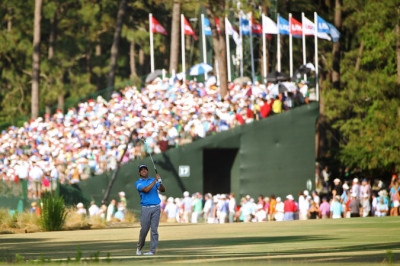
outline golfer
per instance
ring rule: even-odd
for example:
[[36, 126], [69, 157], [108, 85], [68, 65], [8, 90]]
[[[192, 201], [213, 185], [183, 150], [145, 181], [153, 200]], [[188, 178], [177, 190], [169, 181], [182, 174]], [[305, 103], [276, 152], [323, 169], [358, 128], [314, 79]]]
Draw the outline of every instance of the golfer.
[[158, 227], [161, 213], [160, 204], [161, 201], [158, 194], [158, 190], [161, 192], [165, 192], [165, 188], [163, 184], [160, 175], [157, 173], [155, 178], [148, 177], [148, 168], [146, 164], [142, 164], [138, 167], [140, 179], [135, 183], [136, 188], [139, 192], [141, 199], [141, 228], [139, 238], [137, 245], [136, 255], [142, 255], [142, 249], [145, 243], [145, 240], [149, 230], [151, 227], [151, 242], [150, 251], [147, 253], [143, 253], [143, 255], [155, 255], [157, 247], [158, 241]]

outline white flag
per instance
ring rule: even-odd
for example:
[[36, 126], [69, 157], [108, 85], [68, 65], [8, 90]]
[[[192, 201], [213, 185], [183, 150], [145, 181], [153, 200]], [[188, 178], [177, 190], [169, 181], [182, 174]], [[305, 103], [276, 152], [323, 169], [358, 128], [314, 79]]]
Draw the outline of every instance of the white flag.
[[263, 24], [262, 29], [263, 27], [263, 33], [266, 34], [278, 34], [278, 29], [277, 25], [273, 20], [266, 16], [264, 16]]
[[[305, 35], [309, 36], [312, 35], [312, 36], [315, 35], [315, 26], [313, 22], [308, 19], [304, 16], [302, 23], [304, 28], [304, 31]], [[322, 32], [318, 32], [318, 38], [325, 39], [330, 41], [331, 40], [330, 36], [326, 33]]]
[[227, 34], [232, 36], [236, 44], [236, 45], [240, 46], [241, 42], [240, 41], [240, 37], [236, 30], [234, 29], [228, 19], [226, 19], [226, 26], [225, 24]]

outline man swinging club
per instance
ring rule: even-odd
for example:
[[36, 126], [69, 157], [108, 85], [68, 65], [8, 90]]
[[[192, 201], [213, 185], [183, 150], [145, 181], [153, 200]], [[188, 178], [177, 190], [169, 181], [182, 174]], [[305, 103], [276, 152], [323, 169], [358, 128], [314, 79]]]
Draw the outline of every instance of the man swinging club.
[[139, 238], [137, 245], [136, 255], [142, 255], [142, 249], [145, 243], [145, 240], [149, 230], [151, 227], [151, 242], [150, 251], [147, 253], [143, 253], [143, 255], [155, 255], [157, 247], [158, 241], [158, 228], [160, 217], [161, 210], [160, 205], [161, 200], [160, 199], [157, 190], [161, 192], [165, 192], [165, 188], [163, 184], [160, 176], [157, 172], [155, 178], [148, 177], [148, 168], [146, 164], [142, 164], [138, 167], [140, 179], [136, 181], [135, 185], [140, 195], [141, 199], [141, 228]]

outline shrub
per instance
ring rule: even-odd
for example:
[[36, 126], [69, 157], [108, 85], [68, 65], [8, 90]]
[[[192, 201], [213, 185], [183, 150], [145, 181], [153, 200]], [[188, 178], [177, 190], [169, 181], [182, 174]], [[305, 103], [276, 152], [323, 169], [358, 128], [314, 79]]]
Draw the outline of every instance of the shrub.
[[67, 214], [66, 208], [62, 197], [55, 196], [49, 195], [44, 196], [41, 200], [42, 209], [40, 213], [40, 224], [43, 230], [48, 231], [56, 231], [61, 230], [65, 222]]

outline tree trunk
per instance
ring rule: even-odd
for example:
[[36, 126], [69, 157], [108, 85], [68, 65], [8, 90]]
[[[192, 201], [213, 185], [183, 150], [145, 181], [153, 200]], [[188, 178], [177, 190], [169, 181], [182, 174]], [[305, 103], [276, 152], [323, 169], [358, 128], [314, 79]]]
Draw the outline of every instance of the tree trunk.
[[[100, 35], [99, 36], [98, 34], [96, 43], [97, 42], [95, 46], [95, 54], [96, 58], [100, 58], [100, 57], [102, 54], [101, 44]], [[102, 81], [102, 74], [97, 74], [96, 77], [96, 86], [98, 92], [104, 88], [104, 85]]]
[[[335, 43], [333, 43], [333, 64], [332, 81], [334, 88], [339, 89], [340, 87], [340, 40], [339, 40]], [[334, 26], [340, 31], [342, 23], [342, 0], [335, 0], [335, 7], [334, 22]]]
[[50, 29], [49, 40], [48, 55], [48, 59], [51, 60], [53, 59], [55, 50], [56, 29], [57, 25], [57, 20], [56, 13], [52, 19], [50, 19]]
[[[397, 66], [397, 76], [398, 94], [399, 98], [400, 96], [400, 26], [398, 23], [396, 26], [396, 33], [397, 39], [396, 44], [396, 48]], [[399, 115], [400, 117], [400, 113], [399, 111]]]
[[[220, 0], [218, 1], [209, 1], [206, 5], [206, 10], [210, 23], [212, 33], [213, 43], [213, 48], [218, 65], [220, 85], [220, 91], [221, 99], [225, 97], [228, 91], [227, 63], [227, 59], [225, 33], [225, 19], [223, 15], [225, 8], [225, 0]], [[215, 18], [218, 17], [213, 9], [213, 8], [217, 8], [217, 10], [221, 15], [219, 18], [220, 29], [220, 33], [218, 33], [216, 26]]]
[[365, 44], [365, 40], [362, 40], [360, 45], [358, 53], [355, 67], [355, 71], [358, 72], [360, 68], [362, 55], [364, 48]]
[[169, 73], [178, 73], [179, 48], [180, 26], [180, 20], [181, 4], [179, 0], [174, 0], [172, 17], [171, 34], [170, 54], [170, 58]]
[[12, 9], [10, 6], [8, 9], [8, 16], [9, 14], [7, 21], [7, 31], [10, 33], [12, 29]]
[[144, 69], [145, 60], [145, 56], [143, 48], [141, 47], [139, 50], [139, 61], [140, 75], [142, 76], [146, 74], [146, 71]]
[[[397, 79], [398, 95], [399, 99], [400, 97], [400, 27], [399, 22], [396, 26], [395, 30], [397, 38], [396, 44], [396, 48], [397, 66]], [[398, 115], [400, 118], [400, 105], [398, 108]], [[399, 13], [399, 10], [398, 11]]]
[[111, 49], [111, 55], [110, 60], [109, 71], [107, 87], [108, 87], [107, 100], [110, 99], [112, 90], [113, 90], [115, 80], [115, 76], [117, 61], [119, 44], [122, 28], [123, 17], [124, 17], [126, 6], [126, 0], [121, 0], [119, 7], [117, 18], [116, 26], [113, 39], [113, 43]]
[[60, 95], [60, 93], [57, 98], [57, 108], [61, 110], [62, 112], [66, 111], [64, 109], [64, 95]]
[[131, 78], [137, 76], [136, 70], [135, 57], [135, 34], [133, 28], [131, 31], [133, 36], [131, 41], [130, 42], [130, 54], [129, 52], [130, 58], [130, 69], [131, 73], [130, 76]]
[[42, 0], [35, 0], [34, 23], [33, 53], [32, 74], [32, 98], [31, 115], [33, 119], [37, 118], [39, 114], [39, 91], [40, 69], [40, 46], [41, 24], [41, 20]]

